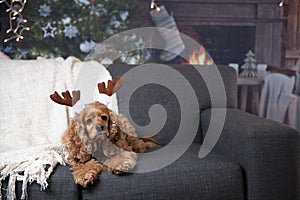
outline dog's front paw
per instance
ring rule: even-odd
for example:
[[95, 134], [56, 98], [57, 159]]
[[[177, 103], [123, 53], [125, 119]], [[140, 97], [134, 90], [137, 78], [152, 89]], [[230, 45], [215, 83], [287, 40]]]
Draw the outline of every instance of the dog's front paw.
[[97, 179], [97, 175], [93, 172], [91, 171], [87, 171], [89, 172], [80, 172], [78, 173], [77, 171], [76, 175], [74, 172], [74, 179], [76, 184], [80, 184], [82, 186], [86, 188], [89, 183], [93, 184], [94, 179]]
[[110, 173], [117, 174], [117, 175], [125, 173], [132, 169], [136, 166], [136, 160], [131, 158], [125, 158], [117, 156], [116, 156], [104, 162], [104, 166]]
[[76, 184], [79, 184], [83, 186], [84, 187], [88, 187], [86, 186], [90, 183], [92, 184], [94, 180], [98, 178], [98, 174], [102, 171], [103, 167], [103, 165], [95, 160], [91, 160], [83, 164], [78, 164], [73, 166], [72, 168], [73, 172], [73, 176]]

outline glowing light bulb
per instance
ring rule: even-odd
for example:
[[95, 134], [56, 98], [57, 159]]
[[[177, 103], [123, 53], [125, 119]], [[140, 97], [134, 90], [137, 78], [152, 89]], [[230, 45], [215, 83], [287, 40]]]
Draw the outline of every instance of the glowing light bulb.
[[155, 3], [155, 0], [151, 0], [150, 8], [153, 9], [155, 9], [158, 13], [160, 10], [159, 6]]
[[281, 7], [285, 6], [284, 5], [284, 0], [282, 0], [278, 5]]
[[154, 9], [155, 5], [154, 1], [152, 0], [150, 6], [151, 9]]

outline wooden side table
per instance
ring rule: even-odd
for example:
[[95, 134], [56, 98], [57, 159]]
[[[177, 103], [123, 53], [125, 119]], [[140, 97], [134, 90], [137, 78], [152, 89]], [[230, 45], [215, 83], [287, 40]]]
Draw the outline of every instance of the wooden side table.
[[250, 77], [252, 78], [238, 76], [238, 86], [239, 86], [241, 90], [240, 95], [240, 108], [242, 111], [246, 111], [248, 96], [248, 91], [251, 87], [252, 94], [251, 105], [251, 113], [256, 114], [256, 116], [259, 112], [260, 96], [261, 89], [264, 82], [264, 79], [259, 77]]

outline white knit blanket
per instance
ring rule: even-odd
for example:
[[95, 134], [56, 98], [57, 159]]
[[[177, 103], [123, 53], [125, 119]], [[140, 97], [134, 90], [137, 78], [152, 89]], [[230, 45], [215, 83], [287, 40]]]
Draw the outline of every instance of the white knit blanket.
[[[26, 190], [28, 181], [31, 182], [35, 181], [41, 185], [41, 189], [47, 188], [47, 180], [54, 168], [58, 163], [64, 165], [67, 160], [67, 151], [60, 142], [61, 136], [67, 127], [69, 119], [68, 117], [72, 115], [72, 110], [65, 106], [59, 105], [51, 101], [49, 95], [56, 91], [61, 92], [67, 90], [73, 90], [78, 74], [83, 67], [94, 67], [103, 71], [99, 80], [106, 81], [112, 77], [102, 65], [94, 61], [82, 62], [73, 56], [66, 59], [59, 58], [51, 59], [38, 58], [37, 60], [12, 60], [0, 59], [0, 138], [0, 181], [9, 176], [9, 181], [8, 188], [1, 188], [7, 190], [7, 199], [15, 199], [15, 181], [23, 181], [22, 194], [22, 198], [27, 198]], [[108, 104], [115, 110], [116, 109], [116, 97], [113, 97]], [[82, 107], [86, 102], [79, 101], [78, 104]], [[97, 96], [95, 94], [95, 100], [99, 100]], [[81, 108], [77, 108], [78, 113]], [[97, 86], [95, 83], [95, 92]]]
[[[21, 150], [16, 150], [7, 152], [1, 155], [0, 169], [1, 171], [0, 184], [0, 188], [2, 188], [2, 181], [9, 175], [9, 181], [8, 186], [6, 189], [6, 199], [16, 199], [16, 194], [15, 187], [16, 181], [22, 181], [22, 194], [21, 199], [28, 199], [27, 190], [27, 186], [28, 182], [31, 183], [34, 181], [41, 185], [41, 190], [44, 190], [48, 185], [47, 180], [53, 171], [54, 168], [58, 163], [64, 165], [66, 164], [67, 158], [68, 153], [64, 145], [42, 145], [35, 147]], [[1, 192], [0, 194], [0, 199], [2, 199]]]

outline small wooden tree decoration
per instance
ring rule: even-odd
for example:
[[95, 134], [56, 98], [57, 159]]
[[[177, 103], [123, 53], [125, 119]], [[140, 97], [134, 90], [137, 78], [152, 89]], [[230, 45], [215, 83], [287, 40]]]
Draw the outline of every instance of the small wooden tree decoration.
[[246, 77], [257, 77], [257, 70], [256, 61], [254, 57], [255, 56], [253, 52], [250, 49], [246, 55], [246, 58], [244, 60], [245, 64], [240, 67], [243, 69], [243, 70], [240, 75]]

